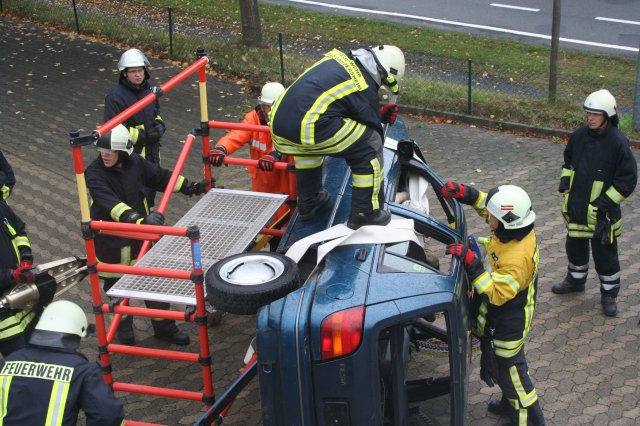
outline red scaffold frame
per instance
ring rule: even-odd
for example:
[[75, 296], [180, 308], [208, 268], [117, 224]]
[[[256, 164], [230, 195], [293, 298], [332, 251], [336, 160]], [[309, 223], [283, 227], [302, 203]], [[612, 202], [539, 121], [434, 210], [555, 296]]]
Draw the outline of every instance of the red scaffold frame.
[[[187, 135], [166, 188], [174, 188], [197, 135], [202, 137], [202, 152], [204, 177], [208, 180], [207, 191], [213, 187], [211, 164], [207, 161], [210, 149], [210, 139], [209, 132], [211, 128], [236, 129], [269, 132], [268, 126], [252, 125], [208, 120], [206, 86], [206, 65], [210, 60], [202, 49], [197, 49], [197, 61], [160, 86], [162, 92], [158, 94], [151, 93], [90, 133], [82, 134], [76, 131], [69, 132], [81, 214], [82, 231], [85, 245], [98, 342], [99, 358], [105, 382], [118, 391], [197, 401], [202, 401], [207, 409], [214, 405], [225, 404], [218, 420], [222, 419], [232, 404], [232, 400], [216, 401], [213, 384], [207, 325], [207, 314], [204, 287], [204, 280], [200, 252], [199, 230], [198, 226], [182, 227], [108, 222], [91, 220], [85, 179], [82, 147], [93, 144], [97, 139], [171, 90], [194, 73], [198, 73], [201, 113], [200, 128]], [[196, 307], [182, 312], [129, 306], [129, 299], [125, 298], [116, 306], [103, 302], [100, 287], [99, 272], [161, 277], [191, 281], [195, 288]], [[96, 233], [112, 235], [144, 240], [138, 259], [142, 258], [151, 246], [151, 241], [157, 241], [162, 235], [168, 235], [188, 238], [191, 246], [192, 267], [190, 271], [102, 263], [97, 261], [94, 238]], [[203, 378], [203, 391], [198, 392], [113, 381], [110, 353], [115, 353], [196, 363], [200, 364]], [[112, 343], [123, 314], [129, 315], [189, 322], [196, 322], [198, 329], [199, 353], [153, 349]], [[262, 248], [270, 236], [282, 236], [284, 232], [280, 227], [283, 221], [275, 219], [273, 227], [263, 229], [260, 233], [266, 240], [255, 245], [254, 250]], [[233, 158], [226, 156], [224, 163], [257, 167], [258, 160]], [[156, 210], [164, 214], [172, 194], [172, 190], [165, 190]], [[289, 197], [295, 200], [295, 179], [290, 172], [289, 186], [290, 190]], [[285, 162], [276, 162], [274, 166], [278, 169], [292, 170], [292, 165]], [[242, 373], [241, 379], [256, 364], [255, 355]], [[105, 324], [104, 314], [114, 314], [108, 330]], [[145, 422], [126, 420], [126, 425], [153, 425]]]

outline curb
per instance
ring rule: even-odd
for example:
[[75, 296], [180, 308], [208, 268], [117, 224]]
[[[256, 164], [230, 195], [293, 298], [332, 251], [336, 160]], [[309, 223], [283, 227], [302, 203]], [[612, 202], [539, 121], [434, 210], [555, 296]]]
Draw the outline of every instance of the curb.
[[[492, 130], [499, 132], [505, 130], [530, 133], [541, 137], [545, 136], [567, 138], [573, 132], [560, 129], [548, 128], [498, 120], [494, 120], [481, 117], [458, 113], [435, 110], [406, 105], [399, 105], [402, 111], [410, 114], [422, 116], [431, 116], [454, 120], [463, 123], [480, 126]], [[640, 149], [640, 141], [630, 139], [629, 143], [632, 148]], [[501, 130], [497, 129], [500, 125]]]

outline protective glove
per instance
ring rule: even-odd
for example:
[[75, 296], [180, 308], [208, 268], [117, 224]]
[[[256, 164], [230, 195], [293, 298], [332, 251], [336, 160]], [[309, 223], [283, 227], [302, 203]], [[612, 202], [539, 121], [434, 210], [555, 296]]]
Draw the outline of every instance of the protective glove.
[[143, 224], [152, 225], [163, 225], [165, 221], [165, 218], [163, 214], [157, 211], [152, 211], [151, 213], [144, 218], [142, 222]]
[[479, 195], [479, 191], [474, 188], [470, 186], [466, 186], [458, 183], [449, 181], [444, 184], [441, 189], [441, 195], [445, 198], [452, 198], [457, 199], [461, 202], [465, 204], [473, 205], [477, 200]]
[[463, 262], [466, 273], [468, 278], [471, 283], [485, 271], [481, 261], [472, 250], [470, 250], [462, 244], [457, 243], [448, 245], [446, 253], [460, 258]]
[[209, 155], [209, 159], [212, 166], [216, 167], [220, 167], [223, 163], [226, 156], [227, 151], [224, 146], [216, 146], [210, 151]]
[[570, 187], [570, 177], [568, 176], [564, 176], [562, 177], [561, 177], [558, 189], [558, 192], [563, 193], [568, 191]]
[[32, 270], [32, 265], [30, 261], [21, 261], [20, 266], [12, 271], [11, 276], [13, 280], [16, 284], [31, 283], [35, 282], [35, 276]]
[[274, 164], [276, 161], [280, 161], [281, 157], [280, 153], [274, 150], [268, 154], [261, 157], [258, 161], [258, 169], [265, 171], [274, 171]]
[[209, 180], [205, 179], [199, 182], [193, 182], [189, 183], [186, 179], [180, 190], [181, 193], [188, 196], [196, 195], [200, 195], [206, 192], [206, 187], [210, 182]]
[[480, 362], [480, 377], [489, 387], [493, 387], [496, 382], [497, 384], [498, 370], [497, 361], [495, 353], [495, 349], [492, 338], [485, 336], [480, 338], [481, 357]]
[[158, 86], [153, 86], [150, 88], [150, 92], [156, 96], [156, 98], [160, 98], [164, 93], [162, 89]]
[[150, 124], [148, 129], [145, 132], [145, 140], [146, 144], [153, 144], [158, 143], [160, 139], [163, 135], [165, 131], [165, 127], [163, 123], [159, 121], [155, 121]]
[[389, 124], [393, 125], [395, 123], [398, 113], [398, 104], [388, 104], [381, 107], [379, 111], [380, 116], [382, 124]]

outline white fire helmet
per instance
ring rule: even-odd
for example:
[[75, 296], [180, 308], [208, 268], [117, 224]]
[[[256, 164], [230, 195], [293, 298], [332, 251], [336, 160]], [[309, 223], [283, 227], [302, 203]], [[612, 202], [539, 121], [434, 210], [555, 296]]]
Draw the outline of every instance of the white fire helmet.
[[99, 138], [95, 144], [98, 150], [120, 151], [125, 152], [129, 155], [133, 152], [133, 146], [128, 129], [124, 125], [120, 124]]
[[391, 45], [380, 45], [370, 49], [379, 64], [386, 72], [388, 76], [392, 75], [397, 81], [400, 86], [405, 73], [405, 60], [403, 52], [398, 47]]
[[491, 190], [488, 194], [486, 203], [488, 212], [499, 220], [503, 224], [505, 229], [519, 229], [531, 225], [535, 220], [535, 214], [532, 209], [531, 201], [528, 195], [522, 188], [512, 185], [502, 185]]
[[286, 90], [283, 85], [277, 82], [268, 82], [261, 88], [261, 94], [258, 98], [259, 103], [266, 105], [272, 105], [275, 100]]
[[615, 98], [607, 89], [601, 89], [590, 94], [586, 99], [583, 105], [583, 109], [588, 112], [595, 113], [606, 114], [609, 119], [617, 115], [617, 107]]
[[117, 66], [120, 73], [128, 68], [133, 67], [144, 67], [145, 71], [145, 79], [151, 78], [148, 72], [148, 67], [150, 67], [150, 63], [144, 54], [138, 49], [130, 49], [124, 52], [121, 56]]
[[87, 335], [88, 323], [86, 315], [79, 306], [72, 302], [65, 300], [58, 300], [48, 305], [44, 310], [35, 328], [37, 330], [43, 330], [77, 335], [84, 338]]

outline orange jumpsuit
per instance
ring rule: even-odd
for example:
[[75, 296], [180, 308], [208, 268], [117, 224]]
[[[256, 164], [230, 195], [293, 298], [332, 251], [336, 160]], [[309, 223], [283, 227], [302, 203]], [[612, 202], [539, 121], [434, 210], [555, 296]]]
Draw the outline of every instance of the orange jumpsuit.
[[[228, 156], [245, 145], [249, 143], [250, 158], [256, 160], [273, 151], [271, 136], [269, 132], [262, 132], [246, 130], [232, 130], [218, 140], [215, 146], [224, 146]], [[255, 167], [247, 167], [247, 170], [252, 179], [252, 191], [260, 192], [289, 194], [289, 181], [288, 172], [284, 170], [263, 171]], [[260, 119], [260, 115], [258, 112], [259, 106], [258, 106], [246, 114], [242, 122], [243, 124], [260, 125], [266, 125], [265, 121]], [[280, 217], [290, 210], [289, 206], [285, 203], [274, 217]], [[287, 161], [287, 156], [283, 156], [282, 161]]]

